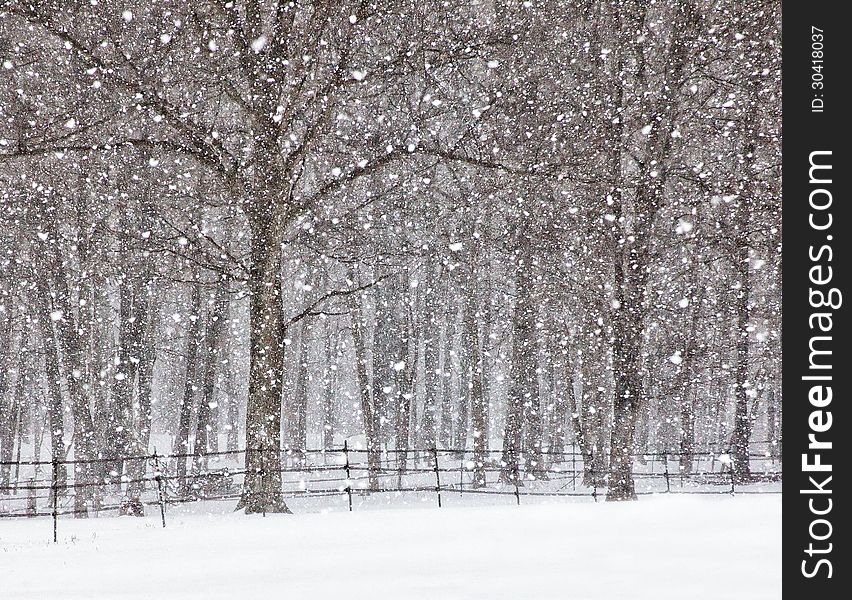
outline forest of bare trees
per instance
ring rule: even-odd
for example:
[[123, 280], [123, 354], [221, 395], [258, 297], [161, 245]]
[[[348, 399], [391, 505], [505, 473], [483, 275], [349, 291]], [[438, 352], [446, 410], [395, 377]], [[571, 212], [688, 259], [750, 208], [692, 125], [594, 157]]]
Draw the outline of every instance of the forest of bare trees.
[[[76, 468], [81, 481], [145, 469], [130, 458], [151, 449], [204, 456], [219, 449], [335, 448], [347, 441], [368, 450], [430, 448], [474, 450], [474, 470], [496, 449], [505, 480], [546, 467], [550, 453], [573, 443], [614, 500], [636, 498], [630, 463], [642, 451], [671, 452], [689, 472], [695, 451], [730, 453], [735, 478], [749, 480], [749, 453], [780, 455], [780, 145], [780, 5], [772, 1], [515, 0], [0, 0], [0, 462], [20, 455], [109, 459]], [[240, 506], [248, 512], [286, 511], [279, 477], [252, 477], [254, 460], [280, 461], [280, 453], [250, 452]], [[77, 508], [85, 512], [88, 494], [77, 492]], [[0, 486], [12, 476], [2, 467]]]

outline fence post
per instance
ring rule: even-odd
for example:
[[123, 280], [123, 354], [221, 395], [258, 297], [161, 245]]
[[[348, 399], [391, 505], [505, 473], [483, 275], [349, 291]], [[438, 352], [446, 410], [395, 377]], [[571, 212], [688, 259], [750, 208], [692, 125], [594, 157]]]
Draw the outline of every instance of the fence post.
[[664, 459], [664, 473], [666, 485], [666, 493], [670, 493], [670, 480], [668, 466], [668, 458], [667, 455]]
[[433, 463], [434, 467], [434, 471], [436, 479], [436, 483], [437, 503], [439, 508], [443, 507], [442, 506], [439, 469], [437, 448], [433, 447], [431, 450], [433, 455], [434, 461]]
[[519, 482], [519, 466], [516, 458], [515, 460], [514, 469], [514, 485], [515, 489], [516, 505], [520, 506]]
[[464, 475], [464, 470], [466, 459], [465, 454], [462, 454], [462, 457], [460, 461], [459, 470], [459, 476], [460, 474], [459, 483], [459, 496], [463, 495]]
[[59, 461], [54, 455], [52, 458], [52, 478], [51, 482], [52, 502], [53, 535], [53, 541], [55, 544], [58, 540], [57, 531], [58, 509], [58, 487]]
[[164, 528], [166, 527], [165, 514], [165, 504], [163, 492], [163, 487], [162, 474], [160, 468], [156, 447], [155, 446], [152, 458], [153, 458], [154, 476], [156, 482], [157, 488], [158, 502], [160, 510], [162, 526]]
[[346, 489], [348, 497], [348, 504], [349, 512], [352, 512], [353, 508], [352, 501], [351, 485], [350, 470], [350, 466], [348, 444], [348, 440], [344, 440], [344, 445], [343, 450], [345, 458]]

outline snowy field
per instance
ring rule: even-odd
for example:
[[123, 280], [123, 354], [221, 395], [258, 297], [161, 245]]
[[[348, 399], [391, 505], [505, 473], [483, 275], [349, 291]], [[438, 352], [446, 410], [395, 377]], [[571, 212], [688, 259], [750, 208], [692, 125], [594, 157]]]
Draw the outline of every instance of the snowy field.
[[750, 496], [652, 496], [633, 503], [564, 502], [549, 504], [408, 510], [374, 510], [361, 512], [249, 517], [233, 513], [194, 515], [171, 510], [167, 529], [160, 528], [157, 518], [61, 519], [58, 544], [50, 543], [51, 519], [0, 520], [0, 597], [4, 600], [94, 600], [98, 599], [169, 600], [229, 600], [258, 598], [452, 600], [457, 599], [682, 600], [755, 600], [780, 598], [781, 497], [774, 494]]

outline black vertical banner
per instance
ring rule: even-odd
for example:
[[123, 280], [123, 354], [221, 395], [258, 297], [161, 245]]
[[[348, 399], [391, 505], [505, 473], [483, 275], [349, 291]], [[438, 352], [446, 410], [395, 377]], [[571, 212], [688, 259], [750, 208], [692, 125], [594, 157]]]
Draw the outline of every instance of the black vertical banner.
[[784, 463], [783, 555], [784, 597], [826, 600], [848, 596], [850, 591], [849, 532], [843, 529], [841, 516], [849, 510], [848, 496], [850, 451], [849, 401], [852, 366], [843, 351], [850, 342], [848, 327], [849, 256], [848, 242], [852, 211], [848, 210], [850, 169], [845, 124], [851, 101], [846, 95], [852, 33], [844, 16], [845, 3], [787, 1], [783, 7], [783, 455]]

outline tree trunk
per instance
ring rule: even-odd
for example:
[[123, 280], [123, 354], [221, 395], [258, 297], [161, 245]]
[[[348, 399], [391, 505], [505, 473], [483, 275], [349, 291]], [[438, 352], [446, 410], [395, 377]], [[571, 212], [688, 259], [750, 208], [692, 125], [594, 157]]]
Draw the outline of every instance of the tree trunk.
[[[362, 299], [354, 294], [349, 297], [349, 306], [352, 325], [352, 335], [356, 361], [355, 370], [366, 444], [369, 484], [371, 489], [377, 489], [379, 485], [378, 477], [381, 464], [381, 460], [376, 419], [374, 408], [370, 395], [370, 383], [369, 385], [367, 351], [361, 303]], [[356, 281], [354, 273], [349, 279]]]
[[427, 273], [426, 277], [425, 320], [423, 327], [421, 344], [424, 349], [424, 390], [425, 394], [420, 439], [421, 447], [430, 448], [437, 446], [436, 428], [437, 406], [440, 387], [439, 353], [440, 333], [440, 327], [437, 318], [438, 312], [437, 308], [438, 300], [437, 281], [432, 264], [426, 263]]
[[487, 456], [489, 432], [488, 421], [488, 405], [483, 386], [483, 358], [482, 345], [479, 338], [479, 324], [477, 320], [478, 313], [474, 310], [476, 297], [475, 289], [471, 280], [467, 294], [467, 323], [465, 329], [467, 350], [470, 354], [468, 365], [470, 388], [469, 396], [471, 411], [471, 422], [473, 442], [473, 487], [481, 487], [486, 485], [486, 474], [485, 469]]
[[207, 470], [207, 453], [218, 451], [218, 411], [215, 399], [215, 385], [219, 368], [222, 363], [220, 352], [227, 320], [228, 302], [227, 291], [223, 288], [219, 288], [213, 303], [208, 312], [203, 345], [203, 355], [199, 358], [204, 362], [202, 383], [197, 415], [195, 441], [193, 452], [195, 457], [195, 470], [200, 473]]
[[415, 396], [415, 389], [418, 355], [418, 350], [415, 322], [415, 296], [410, 285], [409, 273], [406, 271], [401, 289], [405, 290], [406, 302], [402, 309], [402, 327], [405, 333], [399, 340], [399, 349], [398, 353], [404, 360], [404, 367], [396, 370], [397, 392], [397, 402], [395, 436], [396, 447], [398, 451], [397, 462], [400, 475], [404, 473], [407, 469], [408, 450], [411, 444], [411, 433], [412, 403]]
[[183, 494], [188, 492], [187, 469], [187, 463], [189, 451], [189, 437], [194, 400], [197, 388], [199, 354], [198, 350], [201, 316], [200, 290], [198, 284], [192, 284], [190, 295], [189, 313], [185, 327], [186, 344], [184, 353], [186, 363], [183, 393], [180, 404], [178, 426], [172, 450], [173, 455], [179, 455], [176, 459], [176, 480]]
[[328, 317], [324, 322], [324, 353], [325, 361], [323, 377], [323, 402], [322, 443], [324, 450], [330, 450], [334, 448], [335, 430], [336, 423], [335, 414], [335, 388], [337, 383], [338, 355], [336, 340], [337, 333], [332, 331], [331, 321]]
[[[0, 495], [7, 493], [9, 466], [3, 463], [11, 461], [14, 445], [17, 411], [12, 399], [7, 400], [7, 390], [9, 383], [8, 370], [3, 368], [0, 372]], [[7, 365], [11, 361], [13, 340], [12, 331], [12, 320], [9, 311], [4, 311], [0, 320], [0, 364]], [[18, 369], [16, 379], [20, 380], [22, 373], [23, 352], [25, 339], [24, 329], [22, 326], [18, 349]]]
[[769, 445], [769, 449], [770, 455], [774, 461], [778, 459], [780, 455], [780, 440], [779, 442], [780, 423], [779, 414], [777, 410], [778, 405], [774, 388], [770, 388], [768, 392], [767, 405], [767, 441]]
[[[148, 279], [141, 293], [145, 306], [140, 308], [137, 318], [145, 320], [140, 324], [144, 328], [132, 353], [138, 358], [137, 373], [137, 388], [138, 422], [135, 432], [133, 455], [146, 457], [149, 448], [152, 423], [152, 414], [151, 399], [154, 369], [156, 358], [156, 339], [157, 317], [150, 302], [153, 292], [153, 283]], [[144, 517], [144, 508], [141, 501], [141, 496], [144, 490], [144, 479], [147, 459], [129, 461], [128, 470], [131, 481], [128, 485], [128, 514]]]
[[533, 395], [538, 395], [535, 356], [536, 344], [534, 335], [535, 315], [532, 284], [531, 261], [526, 252], [521, 252], [517, 259], [515, 274], [516, 281], [515, 290], [516, 298], [512, 323], [512, 356], [503, 441], [503, 447], [501, 480], [508, 482], [516, 482], [519, 472], [519, 460], [526, 409], [531, 404]]
[[289, 445], [290, 455], [295, 464], [302, 464], [305, 459], [305, 451], [307, 447], [307, 418], [308, 396], [308, 382], [309, 374], [307, 361], [308, 357], [309, 334], [308, 323], [303, 322], [298, 339], [298, 345], [296, 349], [297, 360], [296, 364], [295, 383], [287, 421], [289, 426], [287, 441]]
[[[45, 243], [39, 248], [46, 263], [42, 266], [49, 279], [32, 275], [39, 282], [41, 290], [36, 291], [49, 309], [47, 313], [58, 317], [53, 324], [55, 339], [59, 352], [74, 422], [73, 429], [74, 458], [77, 462], [75, 466], [75, 518], [88, 517], [87, 504], [93, 497], [97, 505], [98, 492], [94, 486], [88, 486], [96, 476], [97, 468], [86, 461], [95, 457], [96, 433], [84, 386], [83, 375], [86, 371], [83, 358], [84, 327], [89, 326], [78, 317], [75, 321], [65, 264], [56, 254], [57, 250], [53, 244]], [[59, 239], [55, 211], [48, 211], [41, 223], [49, 240]]]
[[452, 447], [454, 409], [457, 395], [453, 380], [457, 371], [456, 364], [455, 340], [457, 327], [457, 313], [455, 304], [450, 297], [450, 293], [448, 289], [447, 298], [447, 310], [444, 316], [446, 325], [443, 343], [443, 365], [441, 371], [441, 412], [439, 436], [439, 444], [443, 449]]
[[229, 359], [228, 366], [225, 372], [225, 393], [223, 395], [227, 398], [226, 403], [227, 408], [226, 445], [227, 452], [236, 452], [239, 448], [239, 403], [234, 383], [234, 376], [233, 367]]
[[734, 428], [731, 440], [731, 458], [733, 462], [734, 477], [737, 482], [748, 482], [751, 478], [749, 459], [749, 443], [752, 425], [748, 409], [750, 392], [752, 388], [749, 379], [749, 336], [748, 332], [749, 322], [750, 279], [748, 274], [749, 264], [749, 249], [747, 245], [742, 245], [739, 251], [739, 259], [740, 263], [738, 267], [740, 287], [737, 293], [736, 304], [736, 337], [735, 344], [736, 354], [735, 377], [735, 401]]
[[[59, 357], [50, 315], [49, 305], [45, 296], [47, 292], [44, 285], [39, 285], [39, 313], [38, 320], [44, 352], [44, 362], [47, 399], [47, 412], [51, 443], [51, 460], [65, 461], [63, 405], [60, 384]], [[65, 486], [67, 472], [65, 464], [59, 467], [57, 480], [61, 488]]]
[[[578, 405], [576, 392], [572, 375], [570, 371], [565, 374], [568, 380], [567, 391], [567, 399], [571, 425], [575, 444], [572, 448], [573, 452], [580, 451], [583, 468], [583, 486], [593, 486], [593, 475], [594, 456], [590, 440], [592, 436], [588, 435], [582, 414], [586, 411], [586, 403], [590, 401], [586, 389], [588, 385], [584, 376], [581, 382], [582, 387], [581, 392], [584, 401], [583, 406]], [[575, 461], [573, 454], [571, 458], [572, 466]]]
[[[453, 447], [461, 451], [466, 449], [468, 433], [468, 423], [471, 391], [473, 384], [472, 377], [473, 373], [472, 362], [473, 349], [467, 344], [472, 337], [467, 328], [479, 326], [474, 319], [468, 316], [474, 310], [472, 305], [462, 306], [462, 315], [459, 325], [461, 339], [458, 356], [459, 363], [458, 374], [459, 383], [458, 388], [458, 396], [454, 427]], [[465, 459], [463, 452], [459, 458]], [[467, 286], [471, 286], [470, 281]]]
[[[697, 375], [694, 370], [701, 332], [700, 327], [700, 317], [704, 296], [704, 290], [690, 294], [690, 300], [692, 304], [691, 316], [687, 333], [687, 339], [682, 358], [676, 389], [680, 396], [680, 423], [681, 427], [679, 461], [680, 472], [684, 474], [691, 474], [694, 459], [695, 443], [695, 395], [693, 391]], [[693, 285], [692, 290], [697, 289]]]
[[[12, 353], [13, 338], [12, 331], [12, 319], [9, 311], [3, 310], [0, 314], [0, 365], [7, 365]], [[9, 413], [9, 407], [6, 401], [6, 393], [8, 385], [8, 369], [0, 369], [0, 453], [5, 439], [3, 426], [8, 419]]]
[[636, 496], [632, 473], [632, 454], [634, 427], [641, 390], [641, 383], [634, 362], [641, 349], [641, 345], [634, 335], [625, 340], [617, 340], [614, 346], [614, 361], [616, 377], [616, 388], [613, 417], [613, 429], [610, 456], [610, 479], [607, 500], [635, 500]]
[[[124, 469], [125, 459], [138, 450], [131, 441], [131, 435], [133, 428], [133, 410], [132, 405], [134, 386], [138, 369], [138, 353], [142, 343], [142, 333], [147, 320], [147, 299], [142, 295], [141, 307], [136, 304], [140, 299], [134, 288], [134, 282], [126, 272], [119, 283], [119, 300], [118, 345], [116, 357], [116, 371], [112, 384], [111, 409], [107, 429], [105, 452], [110, 461], [103, 464], [106, 468], [103, 477], [112, 481], [120, 482]], [[141, 510], [141, 507], [127, 507], [130, 512]]]
[[26, 345], [26, 328], [21, 333], [20, 349], [18, 355], [18, 366], [17, 375], [11, 401], [5, 422], [0, 424], [4, 438], [0, 447], [0, 488], [4, 488], [1, 493], [8, 494], [11, 490], [11, 468], [16, 446], [19, 456], [22, 435], [24, 427], [22, 419], [24, 413], [23, 408], [26, 384], [30, 380], [29, 375], [30, 370]]
[[530, 372], [529, 391], [530, 395], [525, 404], [525, 418], [526, 428], [525, 441], [526, 467], [529, 472], [538, 479], [547, 479], [547, 473], [546, 466], [542, 452], [542, 444], [544, 437], [543, 414], [542, 397], [539, 372], [543, 369], [538, 368], [541, 352], [534, 333], [531, 342], [530, 355], [529, 360], [533, 363]]
[[[611, 242], [615, 275], [612, 320], [615, 393], [613, 412], [613, 428], [610, 447], [610, 478], [607, 500], [636, 500], [632, 470], [633, 437], [643, 391], [642, 350], [647, 281], [650, 269], [650, 242], [656, 216], [661, 207], [665, 184], [665, 171], [656, 171], [667, 163], [671, 148], [675, 119], [676, 100], [673, 96], [683, 83], [684, 71], [688, 61], [688, 49], [698, 31], [699, 20], [696, 8], [692, 2], [678, 4], [674, 32], [667, 58], [669, 67], [664, 73], [664, 86], [649, 81], [647, 71], [641, 66], [643, 49], [640, 45], [632, 45], [638, 69], [635, 75], [640, 88], [662, 89], [664, 93], [643, 95], [642, 109], [653, 125], [644, 142], [643, 160], [638, 173], [631, 204], [622, 187], [614, 186], [608, 195], [612, 200], [615, 219]], [[610, 162], [609, 169], [614, 181], [622, 180], [623, 144], [622, 119], [609, 128]], [[648, 8], [640, 3], [635, 12], [626, 13], [624, 35], [635, 36], [635, 28], [644, 29]], [[616, 82], [615, 106], [620, 107], [624, 101], [624, 91], [620, 82]], [[619, 57], [618, 73], [628, 57]]]
[[280, 280], [281, 258], [279, 224], [276, 219], [276, 200], [270, 198], [268, 205], [257, 198], [250, 214], [251, 233], [250, 304], [250, 348], [249, 393], [246, 412], [246, 472], [243, 493], [237, 509], [244, 508], [247, 514], [263, 512], [290, 512], [283, 499], [281, 488], [281, 407], [285, 327], [281, 297]]
[[564, 463], [567, 439], [569, 404], [567, 398], [569, 393], [573, 394], [573, 389], [569, 392], [568, 388], [573, 385], [569, 376], [570, 370], [567, 356], [568, 348], [559, 346], [559, 336], [554, 336], [550, 351], [551, 393], [553, 408], [551, 415], [549, 427], [549, 449], [552, 454], [552, 460]]

